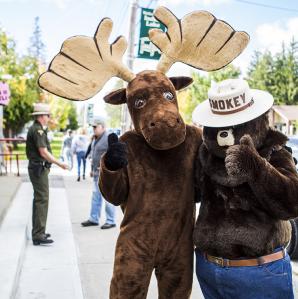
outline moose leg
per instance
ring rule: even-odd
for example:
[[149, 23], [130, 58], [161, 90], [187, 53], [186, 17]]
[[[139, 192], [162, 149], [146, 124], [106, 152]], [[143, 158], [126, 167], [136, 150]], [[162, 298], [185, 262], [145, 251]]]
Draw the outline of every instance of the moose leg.
[[191, 293], [193, 277], [193, 247], [191, 243], [190, 246], [183, 246], [177, 251], [175, 255], [170, 254], [168, 255], [172, 255], [170, 260], [168, 260], [163, 263], [156, 268], [155, 272], [158, 283], [159, 299], [188, 299]]
[[147, 295], [148, 289], [149, 284], [153, 269], [153, 258], [152, 258], [144, 253], [140, 252], [137, 246], [130, 244], [127, 246], [122, 246], [118, 244], [116, 252], [113, 275], [110, 288], [110, 299], [145, 299]]

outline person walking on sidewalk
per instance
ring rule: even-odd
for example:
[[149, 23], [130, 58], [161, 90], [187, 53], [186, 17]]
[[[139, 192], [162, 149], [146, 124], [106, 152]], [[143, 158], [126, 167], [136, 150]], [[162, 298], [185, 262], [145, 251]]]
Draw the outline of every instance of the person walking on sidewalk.
[[69, 166], [70, 170], [73, 168], [73, 155], [71, 149], [72, 142], [73, 138], [72, 134], [72, 130], [68, 129], [70, 130], [67, 130], [66, 135], [64, 136], [62, 145], [61, 154], [62, 161], [64, 161], [66, 160]]
[[102, 202], [105, 201], [105, 206], [106, 220], [105, 224], [100, 229], [107, 229], [112, 228], [116, 226], [115, 221], [115, 206], [104, 200], [98, 185], [100, 160], [102, 156], [106, 151], [108, 147], [108, 135], [106, 131], [105, 121], [101, 118], [98, 117], [94, 119], [93, 124], [94, 135], [95, 137], [92, 143], [91, 150], [91, 177], [93, 177], [93, 188], [91, 208], [90, 216], [88, 220], [81, 223], [83, 227], [93, 226], [99, 224], [99, 218], [101, 214]]
[[78, 134], [73, 138], [72, 145], [72, 153], [77, 155], [77, 166], [78, 176], [77, 181], [79, 182], [81, 178], [80, 173], [81, 175], [81, 165], [83, 161], [83, 179], [85, 180], [86, 163], [86, 159], [85, 157], [88, 146], [88, 137], [86, 133], [86, 129], [84, 128], [80, 128]]
[[68, 165], [56, 159], [52, 154], [50, 143], [47, 136], [47, 127], [50, 117], [50, 112], [49, 105], [44, 103], [37, 103], [34, 107], [34, 111], [32, 114], [35, 119], [33, 125], [29, 128], [26, 141], [26, 154], [29, 161], [28, 169], [30, 180], [33, 186], [34, 193], [32, 219], [32, 239], [34, 245], [48, 244], [53, 243], [53, 239], [49, 239], [50, 234], [46, 233], [46, 225], [48, 209], [49, 193], [49, 186], [48, 175], [50, 171], [51, 164], [53, 163], [64, 169], [68, 169]]

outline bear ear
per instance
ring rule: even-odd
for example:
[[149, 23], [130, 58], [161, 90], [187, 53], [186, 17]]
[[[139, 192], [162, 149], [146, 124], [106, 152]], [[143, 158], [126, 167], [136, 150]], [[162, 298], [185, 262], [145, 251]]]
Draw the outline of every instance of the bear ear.
[[174, 85], [175, 89], [176, 90], [180, 90], [186, 87], [192, 83], [193, 81], [194, 80], [190, 77], [182, 76], [178, 76], [180, 77], [171, 77], [169, 78], [173, 85]]
[[104, 97], [104, 101], [107, 103], [114, 105], [119, 105], [127, 102], [126, 97], [126, 88], [122, 88], [108, 94]]

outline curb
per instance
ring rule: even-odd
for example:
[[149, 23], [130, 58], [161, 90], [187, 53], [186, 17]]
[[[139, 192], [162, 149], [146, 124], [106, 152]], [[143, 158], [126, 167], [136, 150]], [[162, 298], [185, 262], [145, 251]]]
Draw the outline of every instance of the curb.
[[19, 278], [24, 257], [27, 240], [27, 226], [31, 203], [31, 198], [26, 195], [31, 193], [29, 184], [22, 184], [17, 192], [16, 196], [9, 207], [3, 220], [0, 229], [0, 290], [1, 298], [6, 299], [14, 298], [15, 293], [16, 294], [18, 278]]
[[292, 264], [292, 270], [293, 274], [298, 276], [298, 262], [297, 261], [293, 262], [293, 260], [291, 264]]
[[[12, 192], [11, 194], [9, 191], [9, 194], [4, 194], [4, 197], [9, 197], [7, 205], [4, 209], [0, 210], [0, 227], [1, 225], [1, 224], [6, 215], [7, 211], [8, 211], [10, 206], [11, 206], [12, 202], [18, 191], [21, 185], [22, 181], [21, 177], [12, 177], [15, 181], [16, 182], [16, 186], [13, 187], [15, 187]], [[1, 178], [0, 176], [0, 181], [4, 179], [4, 184], [6, 183], [5, 180], [6, 180], [11, 177], [3, 176]], [[3, 196], [3, 194], [0, 195]]]
[[[50, 192], [49, 209], [47, 225], [47, 231], [53, 235], [55, 241], [53, 245], [47, 246], [34, 246], [31, 241], [27, 242], [24, 259], [22, 261], [22, 270], [16, 282], [16, 290], [14, 290], [16, 298], [49, 298], [84, 299], [78, 263], [77, 250], [73, 234], [69, 211], [67, 196], [65, 191], [63, 178], [60, 176], [50, 175]], [[26, 226], [29, 233], [31, 227], [31, 221], [28, 221]]]

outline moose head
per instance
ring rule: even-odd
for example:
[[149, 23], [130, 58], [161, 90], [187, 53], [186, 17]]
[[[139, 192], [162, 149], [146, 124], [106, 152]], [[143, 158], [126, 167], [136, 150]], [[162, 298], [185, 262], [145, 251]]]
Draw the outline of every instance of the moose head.
[[121, 61], [127, 47], [127, 43], [124, 37], [120, 36], [110, 45], [108, 40], [111, 33], [113, 24], [110, 19], [104, 18], [100, 23], [93, 38], [82, 36], [76, 36], [68, 39], [64, 42], [60, 51], [53, 59], [47, 71], [40, 76], [39, 81], [40, 87], [52, 93], [70, 100], [86, 100], [98, 93], [111, 77], [118, 77], [128, 82], [127, 87], [112, 92], [104, 97], [105, 102], [115, 105], [127, 104], [136, 132], [142, 135], [151, 147], [158, 150], [165, 150], [175, 147], [185, 141], [186, 127], [179, 113], [176, 92], [192, 83], [192, 79], [188, 77], [166, 77], [166, 73], [174, 63], [179, 61], [201, 70], [210, 71], [217, 70], [228, 64], [244, 50], [250, 38], [247, 33], [235, 30], [228, 24], [221, 20], [217, 20], [211, 13], [204, 11], [197, 11], [189, 14], [180, 20], [165, 7], [158, 7], [153, 16], [167, 27], [167, 33], [157, 29], [150, 29], [149, 38], [161, 51], [162, 55], [156, 70], [146, 70], [134, 75]]

